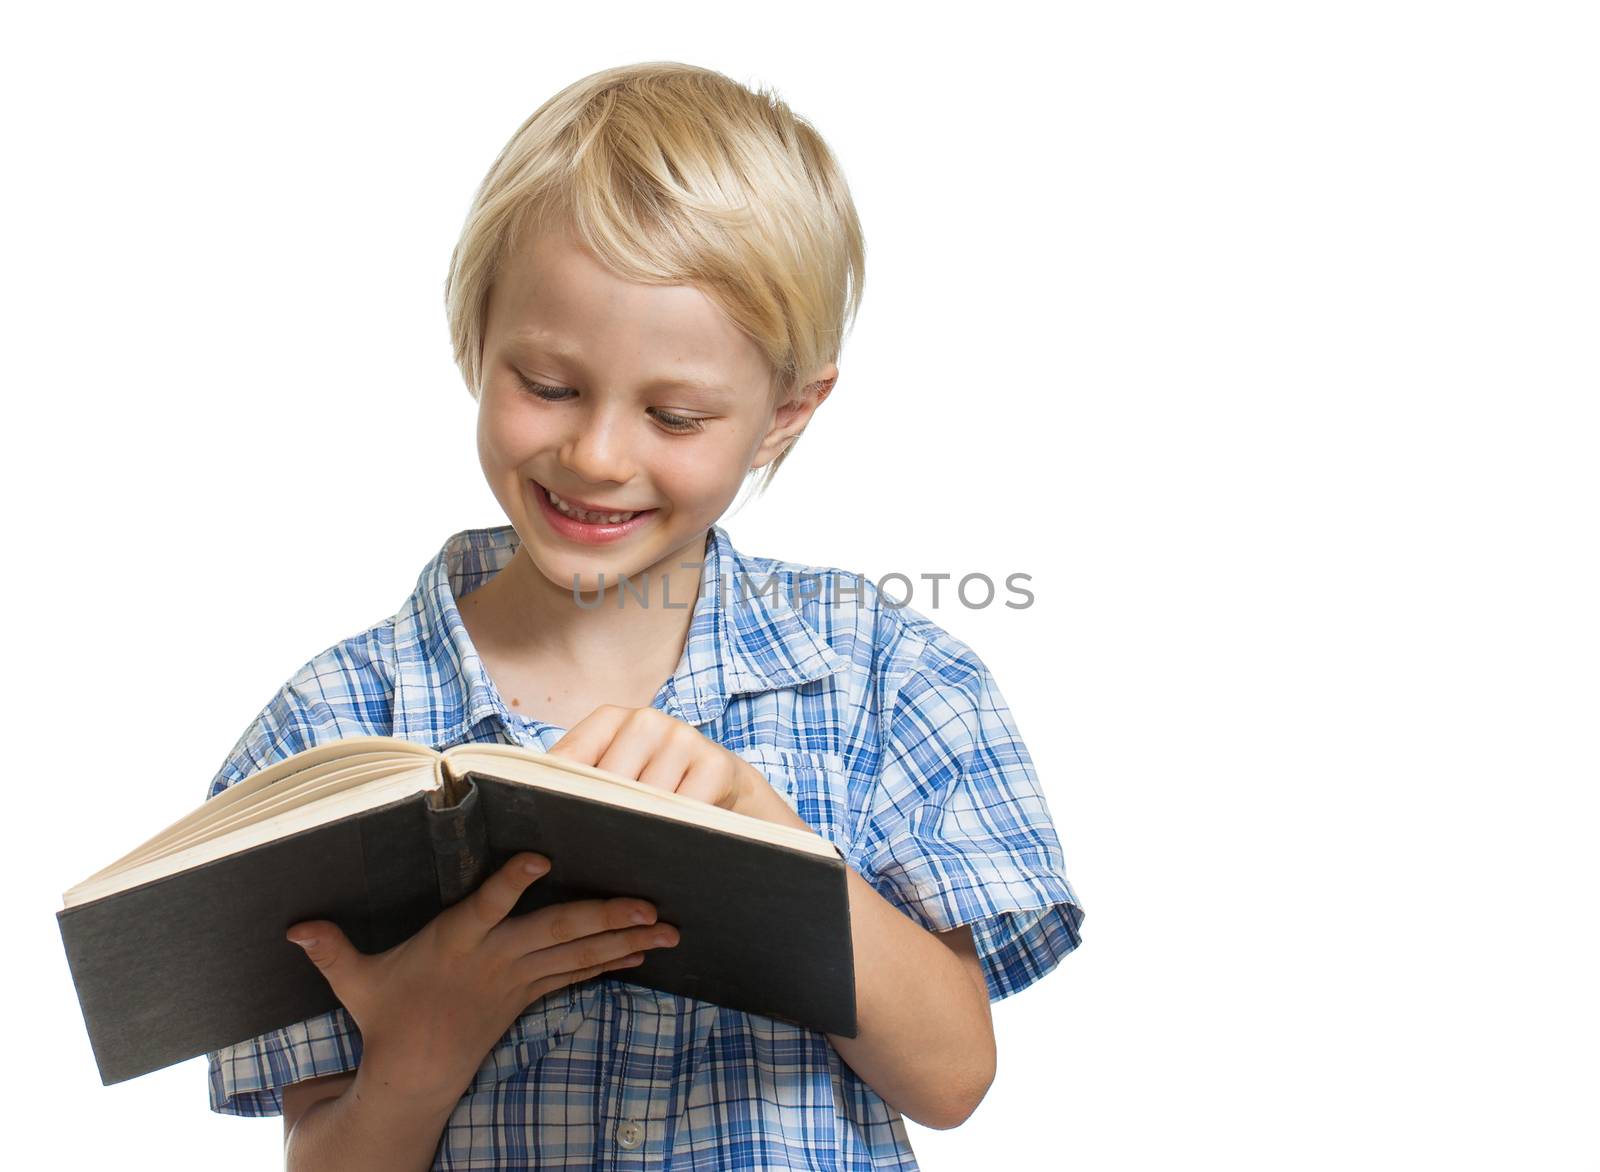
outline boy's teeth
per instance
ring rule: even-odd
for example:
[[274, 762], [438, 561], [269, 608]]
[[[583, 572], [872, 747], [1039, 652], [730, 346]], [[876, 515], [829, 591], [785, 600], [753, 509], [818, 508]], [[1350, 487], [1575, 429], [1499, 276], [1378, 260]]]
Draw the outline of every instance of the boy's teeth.
[[563, 514], [587, 523], [618, 523], [636, 516], [635, 512], [613, 513], [597, 513], [573, 508], [552, 491], [547, 489], [547, 495], [553, 505]]

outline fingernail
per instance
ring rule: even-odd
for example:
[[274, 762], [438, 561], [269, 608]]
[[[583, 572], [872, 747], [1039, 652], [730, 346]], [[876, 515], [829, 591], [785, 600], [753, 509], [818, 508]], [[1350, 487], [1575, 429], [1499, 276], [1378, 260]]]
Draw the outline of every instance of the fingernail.
[[639, 925], [650, 923], [652, 919], [651, 913], [643, 909], [635, 909], [631, 914], [631, 919], [634, 924]]
[[523, 865], [525, 872], [536, 877], [545, 873], [549, 868], [549, 864], [542, 861], [525, 861]]
[[298, 937], [288, 937], [291, 941], [304, 949], [308, 949], [316, 944], [316, 937], [312, 936]]

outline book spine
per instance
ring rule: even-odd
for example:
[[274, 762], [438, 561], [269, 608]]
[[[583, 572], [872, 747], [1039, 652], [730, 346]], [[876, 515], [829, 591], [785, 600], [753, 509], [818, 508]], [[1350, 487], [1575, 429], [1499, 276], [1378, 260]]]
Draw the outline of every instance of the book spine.
[[450, 907], [475, 889], [487, 875], [489, 862], [487, 831], [476, 785], [468, 778], [465, 795], [457, 804], [441, 808], [428, 807], [428, 817], [437, 877], [441, 909]]

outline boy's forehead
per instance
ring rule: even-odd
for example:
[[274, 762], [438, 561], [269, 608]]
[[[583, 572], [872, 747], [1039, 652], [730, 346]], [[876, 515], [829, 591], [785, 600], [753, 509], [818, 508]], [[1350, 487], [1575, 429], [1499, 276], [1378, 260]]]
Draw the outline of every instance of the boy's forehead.
[[500, 305], [513, 320], [506, 323], [507, 331], [525, 331], [542, 326], [546, 333], [559, 333], [568, 328], [565, 318], [577, 324], [622, 313], [672, 319], [679, 330], [694, 326], [715, 326], [724, 316], [718, 306], [700, 289], [689, 283], [640, 282], [622, 275], [600, 262], [589, 250], [559, 234], [545, 233], [507, 255], [488, 291], [491, 308]]
[[656, 381], [714, 394], [766, 382], [770, 374], [764, 353], [707, 294], [693, 285], [640, 283], [618, 276], [577, 246], [544, 235], [509, 256], [489, 294], [488, 332], [493, 345], [511, 355], [552, 360], [588, 371], [633, 356], [644, 361]]

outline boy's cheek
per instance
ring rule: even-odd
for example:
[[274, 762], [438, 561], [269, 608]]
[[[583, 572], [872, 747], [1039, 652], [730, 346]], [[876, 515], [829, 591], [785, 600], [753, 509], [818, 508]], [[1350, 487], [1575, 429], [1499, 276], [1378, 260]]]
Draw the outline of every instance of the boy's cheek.
[[517, 417], [517, 413], [486, 407], [480, 409], [477, 439], [480, 466], [489, 475], [504, 474], [508, 469], [520, 479], [526, 479], [522, 472], [522, 466], [549, 438], [535, 421]]

